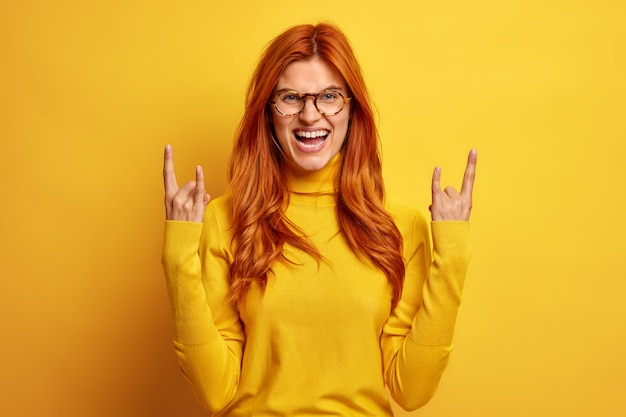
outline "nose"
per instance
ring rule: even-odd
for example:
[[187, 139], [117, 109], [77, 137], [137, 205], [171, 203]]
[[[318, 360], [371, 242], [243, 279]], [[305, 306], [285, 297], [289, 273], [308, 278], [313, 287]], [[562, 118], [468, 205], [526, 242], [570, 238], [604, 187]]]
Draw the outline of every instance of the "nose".
[[304, 100], [304, 107], [299, 114], [300, 120], [308, 124], [312, 124], [321, 118], [321, 113], [317, 109], [315, 105], [315, 101], [316, 97], [314, 96], [307, 96]]

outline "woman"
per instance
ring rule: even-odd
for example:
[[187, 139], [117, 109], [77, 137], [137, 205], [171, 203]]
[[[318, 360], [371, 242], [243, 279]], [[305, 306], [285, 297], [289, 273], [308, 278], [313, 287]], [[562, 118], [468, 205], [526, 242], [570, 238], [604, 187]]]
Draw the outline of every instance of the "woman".
[[249, 85], [245, 110], [230, 162], [230, 185], [225, 195], [212, 201], [205, 191], [203, 171], [197, 166], [195, 180], [179, 188], [175, 178], [171, 146], [166, 147], [164, 161], [166, 219], [163, 261], [175, 323], [175, 346], [182, 369], [200, 402], [217, 416], [392, 416], [384, 386], [404, 409], [416, 409], [433, 396], [448, 360], [457, 310], [469, 258], [468, 225], [476, 160], [475, 150], [470, 154], [461, 192], [439, 186], [440, 169], [434, 169], [431, 207], [434, 257], [431, 253], [428, 225], [421, 214], [403, 203], [385, 197], [378, 146], [378, 137], [368, 93], [358, 64], [345, 36], [334, 25], [296, 26], [275, 38], [267, 47]]

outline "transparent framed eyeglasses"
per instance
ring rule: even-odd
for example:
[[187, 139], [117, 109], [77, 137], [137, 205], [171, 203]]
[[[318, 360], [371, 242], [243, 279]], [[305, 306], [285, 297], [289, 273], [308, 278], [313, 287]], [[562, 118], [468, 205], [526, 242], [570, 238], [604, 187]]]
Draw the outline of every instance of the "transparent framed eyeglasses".
[[313, 97], [315, 106], [318, 112], [323, 115], [330, 116], [338, 114], [343, 109], [344, 105], [352, 100], [352, 97], [346, 97], [337, 90], [325, 90], [317, 94], [311, 93], [302, 93], [292, 90], [279, 90], [270, 98], [270, 103], [273, 104], [278, 113], [284, 116], [292, 116], [300, 113], [304, 108], [308, 97]]

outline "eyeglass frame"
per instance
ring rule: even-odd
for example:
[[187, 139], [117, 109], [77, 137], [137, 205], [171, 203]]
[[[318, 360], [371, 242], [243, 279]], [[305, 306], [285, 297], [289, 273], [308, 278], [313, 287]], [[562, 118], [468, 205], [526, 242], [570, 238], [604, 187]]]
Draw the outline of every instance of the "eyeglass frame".
[[[294, 90], [286, 89], [275, 91], [272, 97], [268, 102], [273, 105], [276, 110], [281, 116], [288, 117], [294, 116], [301, 113], [305, 109], [306, 105], [306, 97], [314, 97], [313, 103], [315, 108], [321, 115], [328, 116], [333, 116], [338, 114], [342, 111], [346, 104], [351, 102], [353, 97], [345, 97], [340, 91], [333, 89], [327, 89], [322, 91], [318, 93], [300, 93]], [[276, 101], [277, 96], [282, 93], [292, 93], [300, 97], [303, 104], [302, 109], [295, 113], [287, 114], [281, 111], [276, 104], [277, 100]], [[317, 100], [322, 94], [327, 92], [332, 92], [340, 95], [343, 101], [342, 107], [338, 111], [334, 113], [325, 113], [320, 110], [317, 105]]]

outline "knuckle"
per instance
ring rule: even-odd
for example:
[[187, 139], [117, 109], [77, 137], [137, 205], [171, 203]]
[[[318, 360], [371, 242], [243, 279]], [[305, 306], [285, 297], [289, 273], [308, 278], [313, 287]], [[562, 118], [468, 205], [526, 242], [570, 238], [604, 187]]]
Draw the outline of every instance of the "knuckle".
[[179, 194], [173, 198], [172, 202], [172, 206], [178, 209], [181, 209], [185, 207], [187, 203], [187, 199], [186, 197]]

